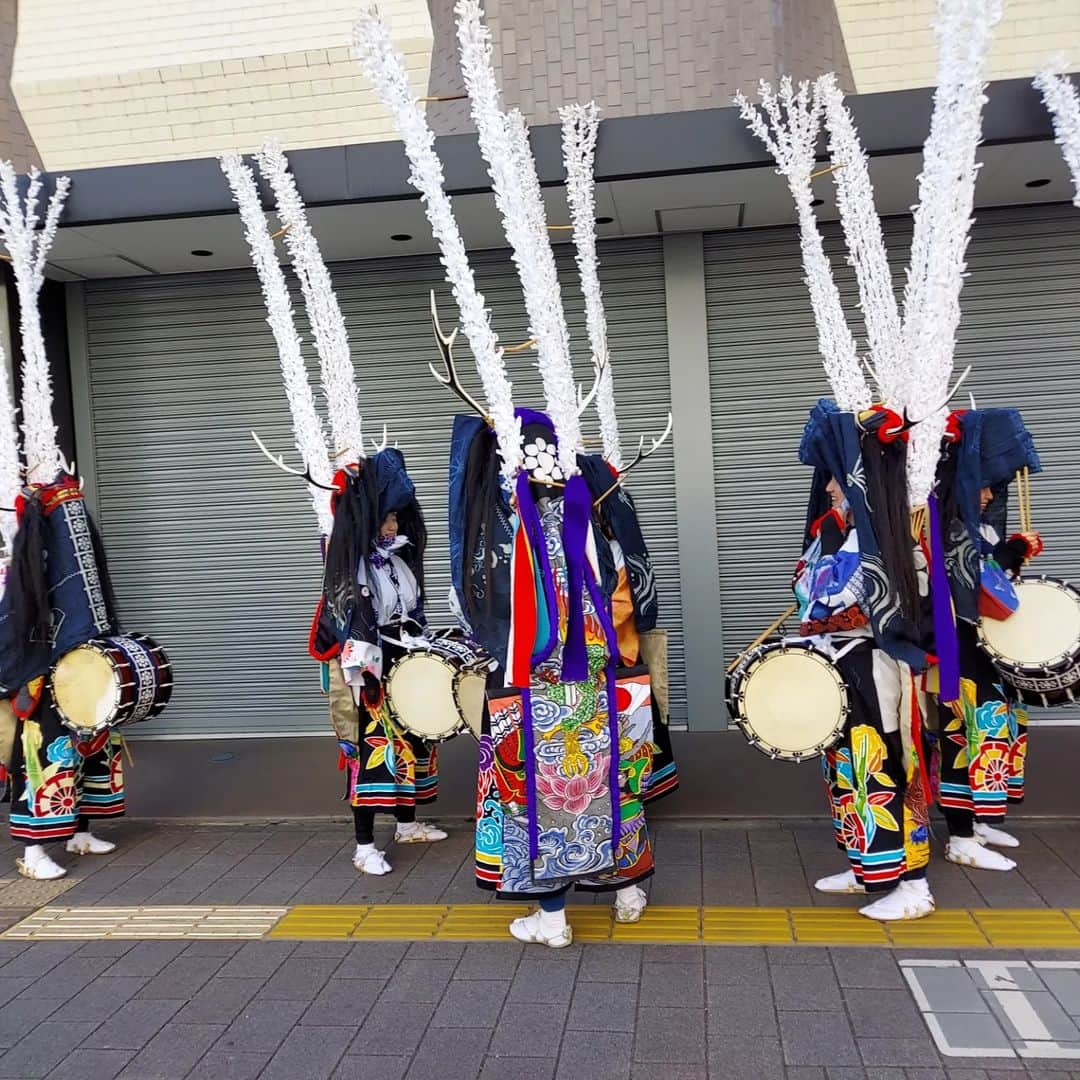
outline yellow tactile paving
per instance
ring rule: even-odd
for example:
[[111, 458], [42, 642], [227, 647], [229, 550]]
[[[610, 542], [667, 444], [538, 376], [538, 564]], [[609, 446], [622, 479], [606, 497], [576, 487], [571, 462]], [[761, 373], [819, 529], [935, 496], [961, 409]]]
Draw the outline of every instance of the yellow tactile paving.
[[[651, 906], [637, 924], [617, 924], [611, 904], [568, 904], [568, 916], [578, 942], [685, 943], [888, 947], [956, 949], [961, 948], [1080, 948], [1080, 910], [1042, 909], [943, 909], [926, 919], [879, 925], [848, 907], [794, 908]], [[507, 922], [529, 910], [528, 905], [492, 903], [444, 905], [299, 905], [292, 907], [42, 907], [0, 936], [19, 939], [178, 938], [378, 939], [403, 940], [507, 940]]]

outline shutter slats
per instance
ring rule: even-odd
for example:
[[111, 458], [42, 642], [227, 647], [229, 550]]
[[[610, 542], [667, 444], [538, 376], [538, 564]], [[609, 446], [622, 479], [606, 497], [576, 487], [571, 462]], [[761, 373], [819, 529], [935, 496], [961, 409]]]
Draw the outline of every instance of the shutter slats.
[[[125, 625], [157, 636], [174, 660], [177, 684], [171, 706], [144, 734], [262, 734], [328, 731], [316, 668], [305, 649], [320, 573], [314, 518], [302, 483], [272, 469], [249, 439], [254, 428], [271, 448], [297, 463], [278, 363], [255, 275], [248, 270], [86, 284], [91, 403], [99, 514]], [[429, 522], [428, 611], [435, 622], [447, 621], [447, 447], [457, 399], [433, 382], [426, 365], [437, 356], [428, 316], [428, 289], [436, 288], [443, 327], [455, 326], [455, 311], [437, 259], [427, 256], [336, 265], [331, 268], [356, 361], [366, 433], [380, 438], [383, 422], [405, 454]], [[623, 438], [629, 451], [641, 433], [657, 432], [670, 405], [663, 263], [658, 239], [601, 243], [600, 257]], [[658, 569], [663, 624], [672, 634], [673, 722], [686, 719], [674, 489], [670, 451], [663, 450], [633, 474], [632, 485]], [[527, 336], [520, 290], [506, 253], [487, 251], [470, 256], [502, 342], [516, 344]], [[581, 382], [591, 382], [582, 302], [570, 246], [558, 245], [558, 263]], [[519, 405], [543, 401], [532, 352], [508, 357]], [[297, 288], [292, 297], [313, 383], [318, 384], [317, 365]], [[479, 384], [463, 340], [457, 348], [466, 383], [479, 396]], [[597, 437], [595, 412], [589, 413], [585, 434]]]

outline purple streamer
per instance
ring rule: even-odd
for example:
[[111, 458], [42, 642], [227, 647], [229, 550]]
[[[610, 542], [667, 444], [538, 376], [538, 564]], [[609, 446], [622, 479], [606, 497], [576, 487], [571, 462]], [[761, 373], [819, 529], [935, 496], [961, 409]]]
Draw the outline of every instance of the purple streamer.
[[930, 533], [930, 568], [935, 648], [939, 666], [939, 699], [946, 703], [958, 700], [960, 696], [959, 643], [946, 567], [939, 511], [936, 496], [931, 495], [928, 501]]
[[620, 737], [615, 672], [619, 652], [617, 634], [607, 606], [607, 601], [593, 573], [591, 565], [586, 562], [585, 569], [586, 583], [599, 620], [607, 640], [609, 656], [605, 671], [607, 692], [609, 736], [611, 743], [611, 750], [609, 770], [609, 784], [612, 794], [612, 851], [615, 858], [621, 832]]
[[532, 724], [531, 689], [525, 686], [521, 692], [523, 719], [524, 757], [526, 764], [527, 829], [528, 833], [530, 860], [535, 861], [538, 857], [538, 818], [536, 802], [536, 763], [534, 755], [534, 738]]
[[548, 638], [538, 644], [534, 641], [530, 646], [536, 650], [531, 655], [531, 666], [534, 668], [549, 658], [557, 647], [559, 624], [555, 582], [542, 525], [533, 497], [527, 472], [519, 472], [516, 481], [516, 496], [518, 516], [539, 567], [542, 587], [540, 601], [545, 605], [548, 616]]
[[592, 511], [591, 496], [584, 478], [579, 474], [568, 478], [564, 492], [563, 543], [567, 574], [568, 606], [568, 620], [562, 660], [562, 679], [568, 682], [584, 682], [589, 677], [583, 596], [585, 586], [586, 546]]

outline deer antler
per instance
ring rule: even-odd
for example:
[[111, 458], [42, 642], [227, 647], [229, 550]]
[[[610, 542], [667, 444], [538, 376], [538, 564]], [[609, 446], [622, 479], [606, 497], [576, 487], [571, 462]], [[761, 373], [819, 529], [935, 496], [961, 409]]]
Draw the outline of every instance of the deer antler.
[[458, 331], [456, 327], [448, 336], [444, 333], [439, 322], [434, 289], [430, 293], [431, 316], [434, 334], [436, 338], [446, 372], [445, 376], [439, 372], [433, 363], [429, 363], [429, 369], [436, 381], [448, 388], [467, 404], [490, 425], [490, 420], [486, 412], [472, 396], [465, 390], [460, 381], [452, 354], [452, 350]]
[[673, 428], [673, 414], [669, 411], [665, 428], [659, 436], [651, 439], [651, 444], [648, 450], [645, 449], [645, 435], [640, 436], [637, 453], [632, 461], [619, 472], [619, 478], [602, 494], [593, 502], [596, 507], [620, 486], [625, 475], [642, 462], [652, 456], [669, 437]]
[[596, 398], [599, 391], [604, 372], [607, 365], [607, 356], [599, 356], [594, 363], [594, 382], [589, 392], [583, 396], [580, 385], [577, 390], [578, 404], [578, 417], [582, 416]]
[[388, 429], [384, 423], [381, 442], [374, 439], [370, 440], [374, 454], [378, 454], [387, 448], [388, 444]]
[[312, 477], [310, 469], [305, 471], [286, 465], [284, 461], [283, 455], [273, 455], [253, 429], [250, 434], [261, 452], [271, 463], [284, 472], [301, 478], [314, 487], [325, 491], [334, 492], [338, 491], [335, 487], [326, 485], [316, 480]]

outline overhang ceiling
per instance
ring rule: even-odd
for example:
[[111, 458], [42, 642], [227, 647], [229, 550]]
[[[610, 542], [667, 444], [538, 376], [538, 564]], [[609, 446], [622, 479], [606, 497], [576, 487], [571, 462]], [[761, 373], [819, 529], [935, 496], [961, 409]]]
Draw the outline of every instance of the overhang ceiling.
[[[767, 167], [603, 182], [597, 188], [597, 216], [613, 219], [597, 227], [600, 238], [637, 236], [679, 231], [747, 229], [793, 223], [794, 209], [784, 180]], [[239, 219], [235, 213], [66, 227], [60, 230], [50, 259], [49, 276], [65, 281], [206, 271], [249, 266], [250, 262]], [[427, 253], [436, 249], [418, 199], [319, 206], [308, 211], [327, 262]], [[1071, 200], [1071, 180], [1059, 147], [1049, 140], [982, 147], [976, 197], [977, 208]], [[920, 154], [897, 154], [872, 158], [871, 169], [878, 209], [885, 216], [907, 213], [916, 201]], [[491, 196], [485, 193], [454, 196], [454, 210], [467, 246], [473, 250], [506, 245]], [[550, 224], [568, 221], [563, 187], [545, 188]], [[834, 185], [828, 176], [815, 181], [815, 192], [826, 201], [817, 211], [824, 220], [835, 218]], [[551, 235], [556, 242], [569, 240], [569, 232], [557, 231]], [[1029, 189], [1028, 182], [1049, 180], [1046, 184]], [[412, 238], [395, 242], [395, 234]]]

